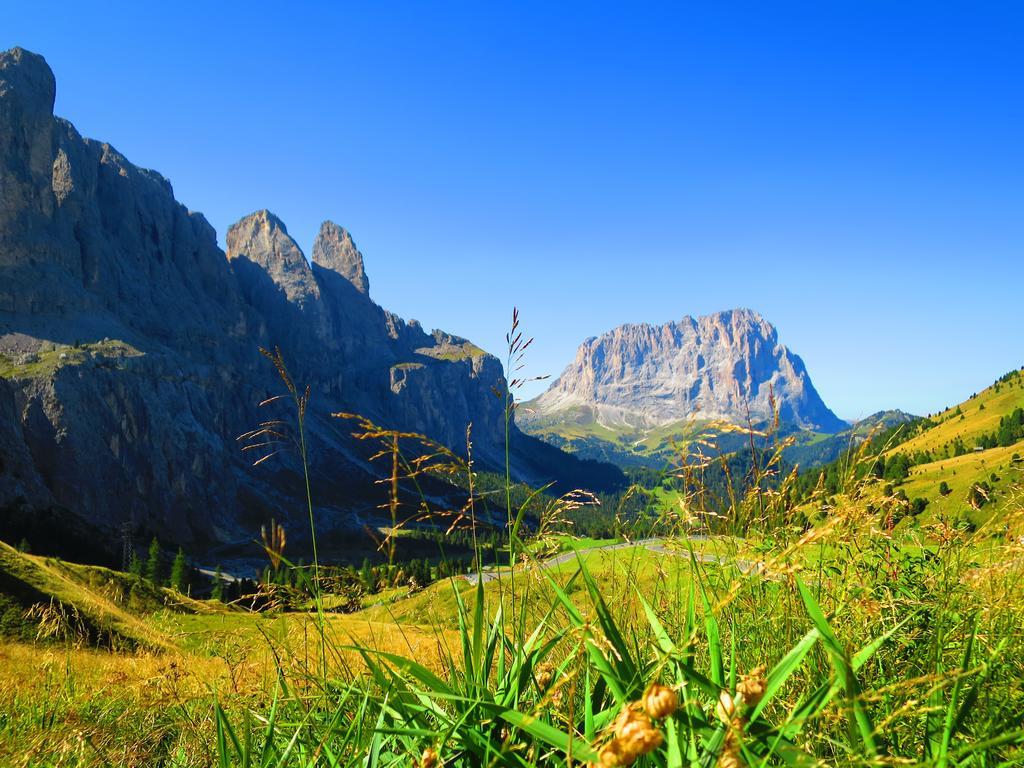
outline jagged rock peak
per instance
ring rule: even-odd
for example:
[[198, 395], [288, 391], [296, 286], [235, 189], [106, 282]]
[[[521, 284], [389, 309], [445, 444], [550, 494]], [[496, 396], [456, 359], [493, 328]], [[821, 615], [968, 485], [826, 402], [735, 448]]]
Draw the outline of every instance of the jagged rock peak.
[[25, 112], [52, 114], [56, 95], [56, 82], [52, 71], [43, 57], [19, 47], [15, 47], [5, 52], [0, 52], [0, 97], [20, 106]]
[[772, 342], [777, 341], [778, 335], [776, 327], [755, 310], [742, 307], [718, 312], [696, 319], [690, 317], [686, 318], [692, 323], [698, 325], [702, 322], [709, 324], [718, 324], [725, 328], [730, 328], [734, 334], [749, 333], [755, 333]]
[[289, 301], [300, 302], [310, 298], [319, 298], [319, 289], [310, 267], [300, 247], [288, 233], [284, 222], [265, 208], [242, 218], [228, 229], [226, 237], [228, 259], [234, 262], [243, 258], [262, 268], [276, 285], [284, 291]]
[[365, 271], [363, 256], [356, 246], [349, 232], [330, 220], [323, 222], [313, 247], [312, 258], [314, 264], [337, 273], [349, 281], [359, 292], [369, 294], [369, 281]]
[[228, 236], [230, 237], [232, 230], [247, 228], [257, 231], [264, 231], [270, 233], [279, 230], [283, 235], [288, 236], [287, 228], [284, 222], [273, 213], [266, 209], [261, 209], [243, 217], [229, 228]]

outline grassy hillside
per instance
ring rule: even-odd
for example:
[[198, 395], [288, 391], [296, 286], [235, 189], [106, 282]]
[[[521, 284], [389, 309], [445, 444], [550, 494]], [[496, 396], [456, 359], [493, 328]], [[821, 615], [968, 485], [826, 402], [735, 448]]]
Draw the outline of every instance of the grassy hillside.
[[71, 564], [56, 559], [27, 555], [0, 541], [0, 634], [20, 640], [47, 640], [121, 649], [167, 650], [173, 646], [172, 642], [142, 617], [163, 610], [192, 613], [206, 613], [225, 610], [212, 604], [193, 600], [169, 590], [155, 587], [143, 579], [102, 567]]
[[[921, 497], [929, 501], [929, 513], [965, 517], [976, 523], [988, 515], [1000, 513], [1014, 501], [1024, 477], [1024, 438], [1010, 443], [982, 449], [978, 444], [987, 436], [996, 435], [1001, 419], [1009, 419], [1016, 410], [1024, 407], [1024, 374], [1016, 370], [981, 392], [933, 417], [935, 424], [887, 452], [887, 458], [902, 455], [913, 459], [932, 458], [910, 466], [908, 477], [899, 484], [909, 498]], [[971, 494], [972, 488], [979, 488], [981, 493]], [[956, 456], [958, 450], [967, 451]]]
[[1001, 418], [1008, 417], [1016, 408], [1024, 408], [1024, 373], [1015, 370], [997, 382], [959, 404], [950, 407], [930, 418], [936, 425], [898, 447], [898, 451], [910, 454], [927, 451], [936, 454], [950, 451], [958, 440], [964, 443], [968, 450], [972, 450], [982, 436], [996, 432]]
[[[820, 468], [805, 469], [795, 481], [792, 495], [801, 503], [798, 518], [819, 521], [840, 496], [849, 502], [852, 494], [877, 511], [882, 509], [888, 522], [904, 528], [940, 522], [976, 527], [990, 520], [998, 522], [1016, 507], [1024, 485], [1024, 371], [1014, 370], [1000, 378], [989, 387], [931, 417], [889, 424], [858, 446], [852, 444], [842, 456]], [[987, 528], [993, 535], [1003, 535], [1002, 529], [997, 526]]]
[[[1024, 476], [1024, 462], [1012, 460], [1012, 456], [1024, 456], [1024, 442], [1013, 446], [991, 449], [981, 455], [969, 454], [914, 467], [909, 477], [901, 486], [910, 498], [921, 497], [929, 500], [929, 515], [962, 516], [976, 524], [991, 514], [1000, 514], [1017, 499]], [[991, 490], [986, 492], [990, 499], [979, 508], [969, 502], [969, 491], [984, 482]], [[948, 493], [940, 493], [940, 486], [944, 481], [949, 489]]]

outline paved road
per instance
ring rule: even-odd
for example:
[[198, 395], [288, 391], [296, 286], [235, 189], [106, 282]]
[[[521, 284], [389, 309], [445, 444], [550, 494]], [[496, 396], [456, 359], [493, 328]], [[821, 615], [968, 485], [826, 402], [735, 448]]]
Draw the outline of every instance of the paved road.
[[[215, 569], [201, 567], [197, 567], [196, 570], [212, 579], [218, 575]], [[222, 572], [219, 575], [222, 581], [229, 583], [240, 581], [241, 579], [230, 574]]]
[[[764, 563], [740, 559], [694, 550], [693, 555], [698, 562], [719, 564], [726, 563], [733, 565], [744, 575], [752, 572], [759, 573], [764, 572]], [[654, 540], [654, 543], [645, 545], [651, 551], [668, 555], [689, 557], [690, 551], [686, 549], [678, 548], [669, 549], [665, 547], [664, 540]], [[700, 537], [690, 537], [691, 542], [707, 538], [702, 536]]]
[[[560, 565], [575, 559], [578, 553], [584, 554], [599, 551], [609, 551], [637, 547], [644, 547], [653, 552], [673, 556], [690, 557], [690, 550], [681, 548], [666, 548], [666, 539], [656, 538], [650, 538], [629, 542], [623, 542], [599, 546], [576, 551], [570, 551], [553, 556], [539, 563], [546, 569]], [[744, 574], [763, 571], [763, 564], [745, 560], [737, 560], [715, 554], [694, 550], [693, 555], [699, 562], [710, 563], [728, 563], [734, 565]], [[508, 575], [508, 568], [488, 568], [480, 574], [484, 584]], [[472, 573], [463, 576], [472, 586], [477, 583], [478, 574]], [[697, 535], [689, 537], [690, 542], [704, 541], [707, 536]]]

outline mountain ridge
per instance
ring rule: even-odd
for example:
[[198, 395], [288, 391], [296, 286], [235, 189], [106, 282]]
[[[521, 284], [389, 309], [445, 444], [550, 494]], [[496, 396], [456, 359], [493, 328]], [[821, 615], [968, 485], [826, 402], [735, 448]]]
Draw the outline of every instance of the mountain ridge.
[[[288, 451], [254, 471], [235, 439], [269, 417], [288, 414], [257, 407], [283, 387], [259, 348], [281, 347], [294, 380], [310, 387], [314, 405], [307, 423], [319, 526], [342, 541], [380, 518], [381, 490], [371, 458], [374, 451], [329, 414], [340, 411], [359, 413], [389, 427], [422, 434], [464, 453], [470, 422], [476, 463], [497, 468], [504, 460], [503, 402], [504, 374], [500, 361], [461, 338], [405, 321], [371, 301], [362, 256], [346, 230], [328, 221], [321, 229], [310, 262], [278, 218], [265, 208], [241, 219], [227, 232], [227, 253], [219, 248], [213, 226], [174, 198], [172, 186], [162, 174], [135, 166], [108, 143], [82, 137], [70, 122], [52, 115], [57, 81], [43, 57], [19, 48], [0, 53], [0, 528], [38, 526], [59, 518], [68, 530], [86, 523], [100, 547], [119, 550], [122, 528], [201, 551], [251, 541], [269, 517], [288, 523], [302, 508], [295, 500], [302, 468]], [[548, 467], [526, 455], [534, 440], [511, 427], [515, 474], [532, 482], [588, 469], [571, 457], [547, 453]]]

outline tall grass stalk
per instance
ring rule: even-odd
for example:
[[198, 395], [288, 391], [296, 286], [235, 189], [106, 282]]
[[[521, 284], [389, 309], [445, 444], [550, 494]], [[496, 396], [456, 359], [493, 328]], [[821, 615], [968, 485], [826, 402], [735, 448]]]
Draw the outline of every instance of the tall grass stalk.
[[[327, 644], [325, 632], [326, 625], [321, 586], [319, 554], [317, 544], [315, 516], [310, 478], [306, 428], [306, 420], [311, 391], [308, 385], [302, 391], [295, 383], [289, 372], [280, 349], [276, 347], [271, 351], [260, 347], [261, 354], [272, 362], [288, 394], [273, 396], [260, 402], [261, 408], [285, 397], [289, 398], [294, 408], [296, 433], [292, 440], [297, 448], [302, 468], [306, 508], [310, 531], [313, 562], [313, 576], [310, 584], [316, 611], [317, 625], [320, 638], [320, 663], [325, 689], [327, 681], [327, 661], [326, 654]], [[257, 429], [243, 435], [238, 439], [245, 443], [243, 450], [257, 450], [264, 454], [253, 463], [255, 467], [280, 452], [280, 447], [286, 439], [283, 421], [275, 419], [263, 422]]]

